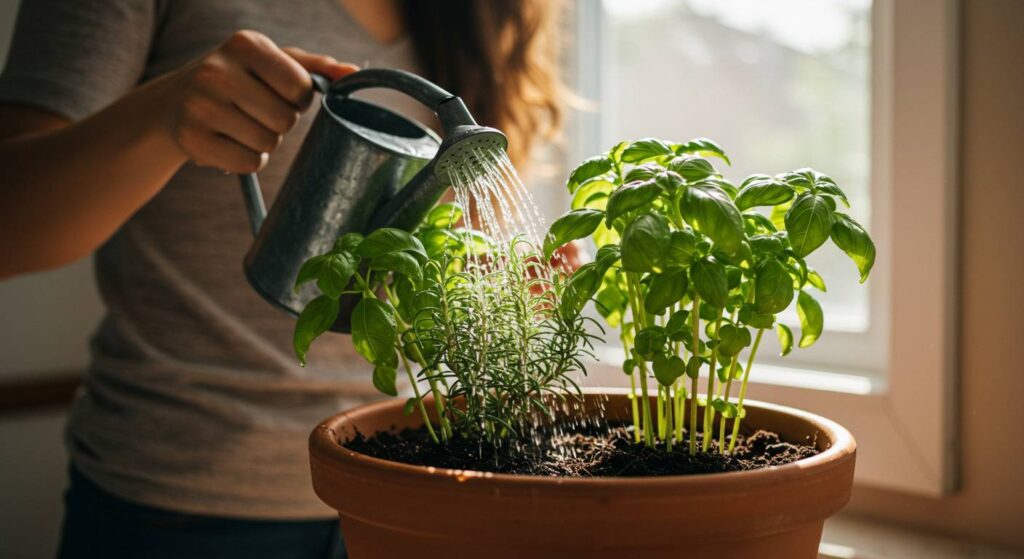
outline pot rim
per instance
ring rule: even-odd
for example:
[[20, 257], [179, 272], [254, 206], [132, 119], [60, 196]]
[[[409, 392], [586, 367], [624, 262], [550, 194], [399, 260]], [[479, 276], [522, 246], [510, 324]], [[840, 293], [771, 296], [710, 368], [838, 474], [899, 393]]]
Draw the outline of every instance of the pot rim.
[[[364, 405], [335, 415], [322, 422], [310, 435], [310, 450], [322, 463], [343, 470], [366, 469], [389, 472], [410, 480], [435, 481], [445, 480], [486, 482], [488, 486], [505, 486], [522, 488], [526, 486], [571, 488], [581, 489], [614, 486], [628, 491], [697, 488], [715, 490], [722, 487], [742, 485], [748, 488], [753, 485], [774, 484], [807, 476], [810, 470], [823, 471], [839, 465], [853, 456], [856, 450], [856, 441], [849, 431], [837, 423], [821, 416], [795, 408], [753, 400], [745, 400], [744, 407], [757, 408], [795, 416], [811, 424], [831, 441], [831, 445], [814, 456], [802, 459], [780, 466], [770, 466], [753, 470], [709, 474], [632, 477], [611, 476], [595, 477], [564, 477], [498, 473], [415, 465], [375, 458], [349, 449], [340, 443], [336, 427], [361, 415], [373, 414], [403, 406], [404, 402], [399, 399], [391, 399]], [[613, 388], [583, 389], [583, 396], [629, 394], [629, 389]]]

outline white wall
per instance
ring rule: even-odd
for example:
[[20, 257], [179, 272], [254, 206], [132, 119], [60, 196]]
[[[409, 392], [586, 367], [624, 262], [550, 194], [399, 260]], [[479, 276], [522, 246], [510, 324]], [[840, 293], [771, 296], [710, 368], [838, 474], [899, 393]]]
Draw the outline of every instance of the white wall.
[[[62, 269], [0, 282], [0, 382], [25, 378], [40, 378], [50, 375], [83, 370], [88, 358], [87, 341], [102, 312], [93, 278], [91, 261], [86, 260]], [[66, 482], [66, 458], [61, 439], [65, 415], [63, 410], [0, 417], [0, 558], [27, 559], [52, 557], [56, 549], [62, 513], [61, 495]], [[5, 59], [18, 4], [18, 0], [0, 0], [0, 65]]]

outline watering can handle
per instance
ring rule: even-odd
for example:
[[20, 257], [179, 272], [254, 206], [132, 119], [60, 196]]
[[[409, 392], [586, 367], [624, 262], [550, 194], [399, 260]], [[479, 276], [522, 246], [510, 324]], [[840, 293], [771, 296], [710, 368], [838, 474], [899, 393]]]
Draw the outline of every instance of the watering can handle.
[[435, 84], [415, 74], [401, 70], [385, 68], [375, 68], [358, 71], [330, 85], [330, 94], [345, 97], [359, 90], [373, 88], [383, 88], [395, 90], [410, 96], [436, 113], [445, 132], [449, 132], [456, 126], [477, 124], [463, 103], [461, 99]]
[[[256, 173], [239, 174], [240, 183], [253, 235], [257, 235], [267, 214], [266, 208]], [[314, 90], [322, 94], [326, 94], [332, 85], [328, 78], [320, 74], [312, 73], [310, 74]]]

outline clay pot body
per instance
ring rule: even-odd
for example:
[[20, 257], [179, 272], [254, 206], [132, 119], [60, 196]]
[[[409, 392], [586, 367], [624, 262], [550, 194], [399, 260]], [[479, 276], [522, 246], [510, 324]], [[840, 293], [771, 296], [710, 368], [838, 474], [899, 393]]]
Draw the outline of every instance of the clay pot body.
[[[465, 558], [486, 559], [521, 558], [685, 558], [690, 557], [815, 559], [824, 521], [848, 502], [853, 479], [856, 443], [848, 431], [832, 421], [798, 410], [756, 402], [747, 402], [743, 430], [760, 428], [776, 432], [786, 441], [815, 443], [821, 451], [818, 455], [782, 466], [735, 473], [641, 478], [563, 478], [509, 475], [439, 469], [384, 461], [354, 452], [341, 446], [358, 430], [364, 434], [419, 425], [418, 416], [402, 414], [403, 401], [397, 399], [361, 407], [326, 420], [310, 435], [312, 481], [319, 498], [338, 511], [346, 544], [351, 558]], [[588, 410], [604, 399], [604, 413], [611, 420], [630, 420], [630, 402], [622, 393], [586, 394]]]

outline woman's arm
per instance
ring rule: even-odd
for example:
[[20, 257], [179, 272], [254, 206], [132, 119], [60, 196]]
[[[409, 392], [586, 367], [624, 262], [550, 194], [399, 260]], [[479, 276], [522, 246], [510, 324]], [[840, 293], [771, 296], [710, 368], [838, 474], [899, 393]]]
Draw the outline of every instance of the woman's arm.
[[308, 72], [318, 72], [336, 79], [355, 70], [354, 66], [296, 49], [281, 49], [260, 33], [241, 31], [207, 55], [185, 67], [148, 82], [96, 114], [75, 123], [41, 110], [12, 106], [0, 106], [0, 198], [0, 278], [63, 265], [91, 253], [164, 186], [186, 160], [236, 173], [258, 171], [312, 100], [312, 86]]

